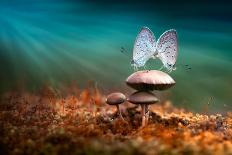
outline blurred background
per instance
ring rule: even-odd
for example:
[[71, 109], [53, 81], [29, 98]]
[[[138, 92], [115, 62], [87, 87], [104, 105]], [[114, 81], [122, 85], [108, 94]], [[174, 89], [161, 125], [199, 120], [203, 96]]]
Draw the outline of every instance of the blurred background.
[[[160, 1], [153, 2], [139, 1], [126, 1], [82, 0], [78, 1], [70, 0], [0, 0], [0, 92], [2, 93], [16, 87], [19, 83], [24, 85], [31, 90], [35, 90], [45, 83], [57, 87], [75, 82], [79, 87], [85, 87], [88, 81], [94, 81], [102, 90], [118, 90], [127, 89], [124, 81], [133, 71], [130, 63], [134, 41], [137, 34], [142, 26], [147, 26], [153, 31], [157, 39], [165, 30], [173, 28], [177, 30], [178, 34], [179, 53], [177, 63], [177, 70], [172, 72], [171, 75], [177, 82], [176, 86], [169, 90], [162, 93], [166, 98], [171, 100], [175, 106], [184, 107], [190, 110], [201, 112], [208, 103], [210, 112], [225, 112], [232, 109], [232, 50], [232, 5], [225, 1]], [[147, 63], [147, 68], [152, 69], [158, 69], [162, 66], [159, 60], [152, 60]], [[121, 46], [128, 50], [128, 54], [121, 53]]]

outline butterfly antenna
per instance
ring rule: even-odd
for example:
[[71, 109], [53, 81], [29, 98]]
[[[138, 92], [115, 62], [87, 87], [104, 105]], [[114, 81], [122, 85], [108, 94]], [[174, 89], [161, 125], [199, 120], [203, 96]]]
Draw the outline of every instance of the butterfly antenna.
[[187, 70], [191, 70], [192, 69], [188, 64], [184, 64], [186, 65], [183, 65], [186, 71]]
[[183, 68], [187, 71], [189, 71], [193, 68], [189, 65], [187, 64], [178, 64], [175, 66]]
[[123, 47], [122, 46], [120, 51], [122, 51], [120, 52], [126, 55], [128, 57], [130, 57], [127, 50]]

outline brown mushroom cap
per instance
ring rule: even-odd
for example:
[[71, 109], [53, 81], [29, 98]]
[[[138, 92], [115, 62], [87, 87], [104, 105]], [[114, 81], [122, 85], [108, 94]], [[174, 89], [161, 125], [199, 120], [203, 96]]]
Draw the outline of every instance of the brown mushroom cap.
[[151, 90], [149, 91], [156, 90], [164, 90], [169, 88], [175, 85], [175, 81], [167, 74], [161, 71], [155, 70], [147, 70], [143, 71], [138, 71], [132, 74], [127, 78], [126, 83], [128, 85], [133, 88], [137, 90]]
[[153, 93], [144, 91], [138, 91], [130, 95], [128, 99], [127, 100], [132, 103], [135, 104], [153, 104], [160, 101], [158, 99]]
[[120, 104], [124, 102], [125, 102], [126, 98], [125, 95], [119, 92], [114, 92], [116, 93], [111, 93], [111, 94], [107, 96], [106, 103], [110, 105], [115, 105]]

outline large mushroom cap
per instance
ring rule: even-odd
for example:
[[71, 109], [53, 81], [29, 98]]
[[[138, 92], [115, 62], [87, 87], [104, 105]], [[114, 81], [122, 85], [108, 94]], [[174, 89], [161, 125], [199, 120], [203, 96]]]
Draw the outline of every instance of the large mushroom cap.
[[150, 92], [142, 91], [138, 91], [134, 93], [129, 96], [128, 101], [134, 104], [153, 104], [160, 101], [158, 99], [153, 93]]
[[110, 105], [115, 105], [120, 104], [124, 102], [125, 102], [126, 98], [125, 95], [119, 92], [114, 92], [116, 93], [111, 93], [111, 94], [107, 96], [106, 103]]
[[175, 81], [167, 74], [161, 71], [155, 70], [146, 70], [144, 71], [138, 71], [132, 74], [128, 77], [126, 81], [127, 85], [128, 85], [133, 88], [137, 90], [151, 90], [149, 91], [156, 90], [164, 90], [169, 88], [175, 85]]

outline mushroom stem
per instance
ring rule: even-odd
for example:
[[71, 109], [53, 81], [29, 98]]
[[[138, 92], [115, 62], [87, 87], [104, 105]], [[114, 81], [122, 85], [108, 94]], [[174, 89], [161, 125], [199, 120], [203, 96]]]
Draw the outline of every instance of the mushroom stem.
[[148, 106], [150, 106], [146, 104], [145, 107], [145, 114], [146, 120], [146, 124], [148, 124], [149, 118], [149, 113]]
[[117, 107], [117, 111], [120, 117], [123, 121], [125, 121], [121, 113], [119, 106], [119, 104], [117, 104], [116, 107]]
[[141, 104], [142, 112], [141, 110], [142, 118], [142, 126], [143, 128], [146, 124], [146, 116], [145, 111], [146, 107], [145, 109], [146, 105], [145, 104]]
[[146, 103], [145, 108], [145, 112], [147, 115], [148, 111], [148, 105]]

